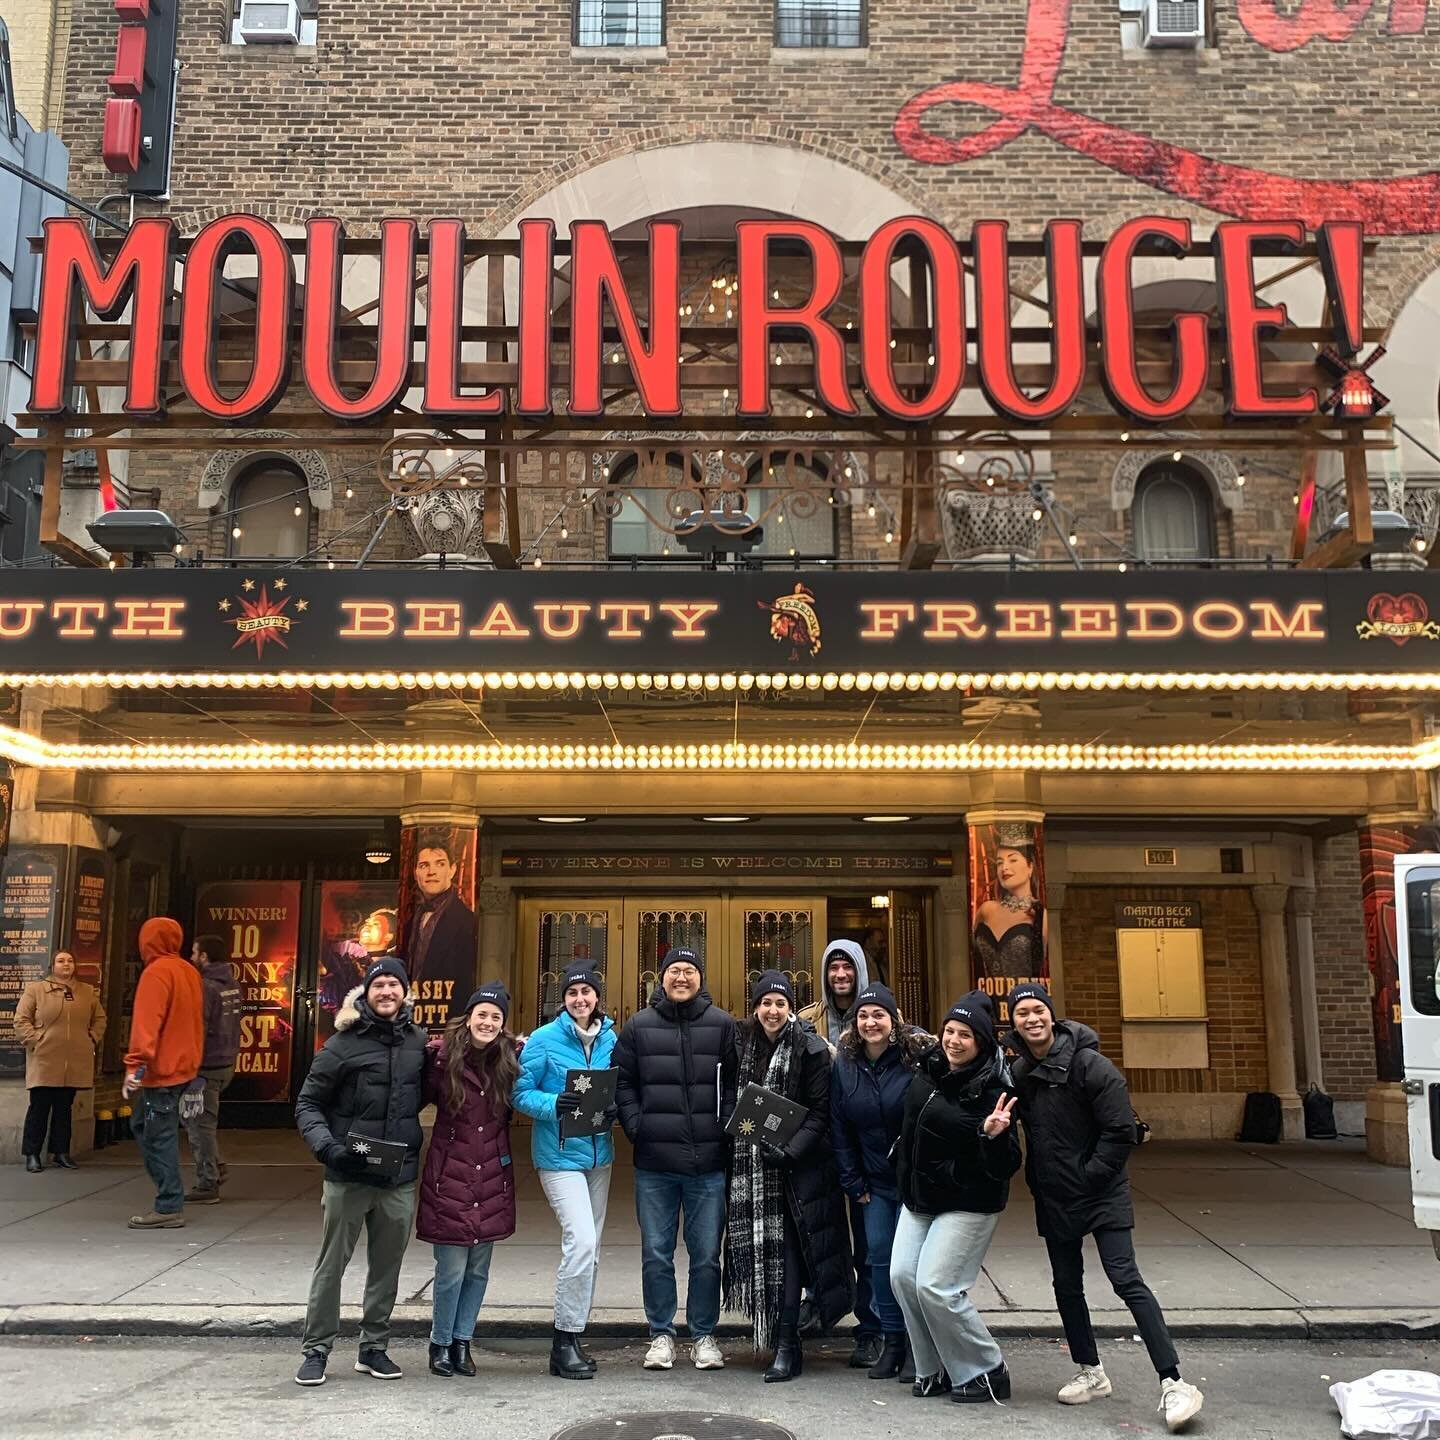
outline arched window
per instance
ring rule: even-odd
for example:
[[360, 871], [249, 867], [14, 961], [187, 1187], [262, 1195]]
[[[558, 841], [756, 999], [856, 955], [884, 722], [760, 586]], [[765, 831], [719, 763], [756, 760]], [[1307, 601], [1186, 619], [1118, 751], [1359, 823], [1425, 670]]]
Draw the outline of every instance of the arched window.
[[686, 489], [683, 457], [676, 453], [667, 456], [663, 470], [648, 465], [642, 470], [633, 454], [616, 461], [611, 483], [626, 486], [627, 494], [609, 524], [609, 553], [613, 560], [687, 554], [673, 533], [673, 527], [701, 502], [697, 488]]
[[301, 473], [278, 459], [259, 462], [236, 480], [230, 490], [229, 537], [228, 544], [230, 557], [296, 558], [307, 553], [311, 509], [305, 480]]
[[[836, 556], [836, 508], [828, 502], [823, 463], [796, 467], [796, 484], [787, 483], [782, 475], [764, 476], [757, 465], [747, 486], [747, 512], [763, 525], [763, 541], [751, 552], [757, 556], [832, 559]], [[781, 463], [777, 457], [775, 469], [780, 469]], [[807, 480], [813, 480], [813, 486], [807, 486]]]
[[1146, 468], [1137, 481], [1133, 505], [1136, 551], [1140, 559], [1153, 562], [1197, 561], [1216, 557], [1216, 540], [1213, 503], [1208, 483], [1194, 468], [1179, 462], [1160, 461]]

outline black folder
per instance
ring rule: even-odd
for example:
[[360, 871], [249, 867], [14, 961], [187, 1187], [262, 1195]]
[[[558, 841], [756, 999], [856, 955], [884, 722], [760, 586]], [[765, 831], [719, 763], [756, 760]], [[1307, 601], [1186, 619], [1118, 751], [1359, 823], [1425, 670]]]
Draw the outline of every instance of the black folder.
[[593, 1136], [605, 1133], [609, 1128], [604, 1113], [614, 1105], [618, 1072], [615, 1068], [602, 1069], [569, 1069], [566, 1076], [566, 1089], [580, 1094], [584, 1102], [579, 1113], [560, 1116], [560, 1134], [562, 1141], [569, 1138]]
[[351, 1131], [346, 1138], [346, 1144], [351, 1153], [362, 1157], [365, 1161], [364, 1175], [391, 1180], [398, 1179], [404, 1164], [408, 1148], [405, 1143], [381, 1140]]
[[781, 1147], [786, 1147], [794, 1137], [808, 1114], [806, 1108], [763, 1086], [748, 1081], [740, 1092], [734, 1111], [726, 1126], [727, 1133], [740, 1140], [757, 1145], [764, 1140]]

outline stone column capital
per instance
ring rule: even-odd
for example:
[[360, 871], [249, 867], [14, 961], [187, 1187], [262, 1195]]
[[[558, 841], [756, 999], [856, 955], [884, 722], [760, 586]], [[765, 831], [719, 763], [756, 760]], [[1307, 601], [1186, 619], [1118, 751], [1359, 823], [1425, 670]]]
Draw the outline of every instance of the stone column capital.
[[513, 891], [510, 886], [495, 884], [483, 884], [476, 890], [476, 901], [477, 909], [487, 914], [498, 914], [506, 912], [513, 901]]
[[1006, 821], [1021, 821], [1043, 827], [1046, 812], [1038, 808], [1017, 804], [1015, 805], [995, 805], [966, 811], [965, 816], [966, 823], [971, 826]]
[[1297, 886], [1290, 889], [1290, 910], [1295, 916], [1311, 917], [1315, 913], [1317, 897], [1315, 889], [1308, 887]]
[[1252, 896], [1257, 910], [1262, 915], [1283, 915], [1290, 893], [1290, 887], [1282, 884], [1260, 884], [1252, 887]]
[[967, 911], [969, 902], [968, 885], [964, 880], [953, 879], [941, 883], [935, 889], [942, 911]]

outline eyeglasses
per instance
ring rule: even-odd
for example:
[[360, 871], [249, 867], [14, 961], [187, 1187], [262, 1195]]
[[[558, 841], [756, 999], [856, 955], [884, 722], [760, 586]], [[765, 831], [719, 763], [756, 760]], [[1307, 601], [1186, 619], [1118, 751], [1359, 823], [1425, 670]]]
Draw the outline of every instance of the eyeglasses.
[[691, 966], [675, 964], [665, 968], [665, 975], [683, 979], [698, 979], [699, 971]]

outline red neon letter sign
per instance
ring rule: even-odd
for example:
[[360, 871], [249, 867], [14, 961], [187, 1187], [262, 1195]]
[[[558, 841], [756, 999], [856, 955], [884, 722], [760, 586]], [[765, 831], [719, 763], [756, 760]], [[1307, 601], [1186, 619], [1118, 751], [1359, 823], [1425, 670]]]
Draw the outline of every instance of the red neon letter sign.
[[[844, 277], [843, 261], [835, 238], [821, 226], [804, 221], [742, 221], [737, 224], [739, 307], [737, 346], [739, 376], [737, 413], [749, 416], [770, 415], [770, 330], [782, 326], [805, 331], [813, 348], [816, 392], [822, 404], [834, 414], [853, 415], [859, 412], [846, 382], [845, 346], [837, 329], [822, 317], [839, 295]], [[771, 238], [797, 240], [809, 249], [813, 276], [810, 297], [798, 307], [784, 308], [769, 302], [768, 255]]]
[[503, 390], [492, 390], [476, 395], [460, 394], [461, 336], [462, 331], [465, 234], [463, 223], [455, 219], [438, 219], [431, 222], [428, 233], [429, 256], [424, 386], [421, 409], [426, 415], [487, 416], [503, 414], [505, 399]]
[[164, 314], [170, 291], [174, 222], [168, 217], [145, 217], [132, 224], [112, 262], [104, 269], [87, 225], [79, 219], [53, 217], [44, 222], [44, 255], [38, 315], [31, 410], [41, 415], [61, 415], [67, 410], [72, 383], [75, 329], [82, 321], [85, 302], [103, 320], [116, 320], [130, 302], [131, 308], [127, 385], [122, 409], [132, 415], [156, 415], [162, 412], [161, 378]]
[[1171, 326], [1173, 352], [1171, 388], [1162, 396], [1152, 396], [1140, 379], [1136, 343], [1132, 261], [1141, 243], [1152, 236], [1164, 240], [1177, 253], [1187, 252], [1191, 244], [1191, 223], [1187, 220], [1142, 216], [1119, 227], [1104, 248], [1097, 273], [1097, 292], [1101, 335], [1102, 384], [1114, 408], [1140, 421], [1154, 423], [1173, 420], [1185, 413], [1205, 389], [1209, 375], [1208, 318], [1200, 312], [1177, 312]]
[[[224, 421], [240, 421], [265, 412], [283, 396], [289, 380], [293, 269], [289, 250], [277, 229], [259, 217], [237, 213], [210, 222], [198, 233], [187, 252], [180, 327], [179, 368], [181, 385], [189, 398], [203, 413]], [[256, 260], [254, 345], [250, 377], [233, 399], [222, 392], [216, 375], [221, 341], [219, 326], [225, 260], [231, 252], [243, 248], [252, 251]]]
[[344, 240], [343, 226], [336, 218], [318, 217], [307, 222], [307, 255], [304, 304], [303, 371], [307, 387], [319, 406], [338, 419], [361, 421], [389, 412], [408, 386], [413, 347], [414, 267], [418, 228], [413, 220], [387, 219], [381, 223], [380, 275], [377, 325], [375, 331], [376, 362], [370, 385], [354, 398], [344, 392], [337, 377], [337, 336]]
[[[913, 216], [891, 220], [874, 233], [866, 247], [861, 261], [860, 302], [862, 322], [861, 369], [867, 392], [876, 406], [895, 418], [908, 421], [927, 421], [945, 412], [953, 402], [964, 379], [966, 352], [963, 269], [959, 249], [949, 232], [931, 220]], [[891, 271], [897, 249], [907, 241], [923, 247], [928, 259], [933, 299], [932, 341], [935, 361], [926, 393], [913, 400], [902, 394], [893, 377]]]
[[550, 220], [525, 220], [520, 223], [520, 309], [517, 353], [517, 410], [527, 415], [547, 417], [553, 412], [551, 352], [554, 279], [555, 224]]
[[1221, 312], [1224, 318], [1227, 362], [1225, 372], [1227, 399], [1230, 413], [1238, 418], [1261, 420], [1304, 417], [1316, 413], [1318, 392], [1312, 387], [1292, 396], [1267, 395], [1262, 387], [1261, 339], [1285, 326], [1288, 319], [1285, 304], [1261, 305], [1256, 297], [1253, 267], [1254, 246], [1257, 240], [1273, 240], [1297, 247], [1304, 240], [1304, 227], [1298, 222], [1232, 222], [1217, 224], [1212, 239]]
[[1007, 222], [984, 220], [975, 222], [972, 232], [977, 314], [977, 356], [982, 389], [994, 410], [1019, 423], [1043, 423], [1058, 417], [1074, 402], [1084, 382], [1086, 366], [1085, 327], [1081, 221], [1055, 220], [1046, 225], [1045, 240], [1051, 335], [1052, 373], [1049, 389], [1032, 399], [1021, 389], [1015, 373], [1011, 341], [1008, 230]]
[[652, 221], [649, 225], [649, 346], [645, 341], [605, 224], [599, 221], [576, 221], [571, 224], [572, 255], [570, 415], [595, 416], [602, 414], [601, 365], [603, 346], [602, 301], [609, 298], [643, 411], [650, 416], [678, 416], [681, 412], [680, 379], [679, 272], [680, 222]]

